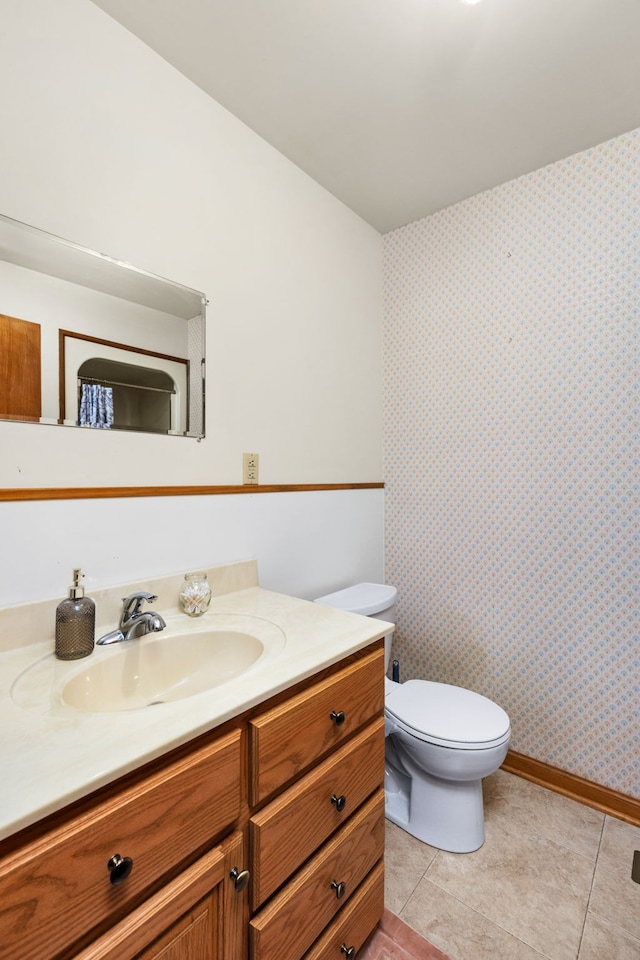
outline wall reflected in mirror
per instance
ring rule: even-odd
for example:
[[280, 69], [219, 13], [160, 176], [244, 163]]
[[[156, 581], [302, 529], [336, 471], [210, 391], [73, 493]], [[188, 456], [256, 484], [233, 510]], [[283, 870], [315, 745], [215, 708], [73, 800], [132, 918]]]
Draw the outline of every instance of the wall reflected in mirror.
[[11, 219], [0, 215], [0, 419], [78, 426], [83, 429], [124, 430], [200, 438], [204, 436], [205, 295]]

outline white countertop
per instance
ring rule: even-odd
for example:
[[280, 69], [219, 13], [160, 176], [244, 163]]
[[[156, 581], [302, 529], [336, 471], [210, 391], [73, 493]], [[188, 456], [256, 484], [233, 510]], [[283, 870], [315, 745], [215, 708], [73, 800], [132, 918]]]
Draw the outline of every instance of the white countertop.
[[[110, 648], [96, 647], [90, 657], [71, 662], [56, 661], [53, 651], [54, 602], [0, 609], [0, 840], [235, 716], [371, 643], [393, 629], [390, 624], [262, 589], [258, 586], [254, 562], [248, 562], [209, 569], [214, 595], [209, 611], [196, 621], [181, 614], [174, 599], [181, 576], [102, 590], [96, 598], [97, 611], [104, 610], [108, 618], [101, 623], [99, 611], [96, 637], [117, 625], [114, 614], [125, 589], [149, 589], [160, 597], [152, 607], [167, 619], [167, 630], [202, 630], [206, 623], [224, 625], [225, 616], [259, 618], [283, 637], [240, 677], [184, 700], [125, 711], [93, 713], [64, 705], [59, 692], [63, 682]], [[50, 635], [34, 643], [34, 634], [44, 636], [44, 622]], [[163, 590], [171, 602], [163, 604]], [[145, 643], [145, 637], [127, 644]]]

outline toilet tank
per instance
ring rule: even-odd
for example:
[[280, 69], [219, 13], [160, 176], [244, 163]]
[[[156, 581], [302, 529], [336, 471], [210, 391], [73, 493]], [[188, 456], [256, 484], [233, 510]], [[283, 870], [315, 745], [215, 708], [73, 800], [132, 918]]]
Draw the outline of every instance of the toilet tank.
[[[318, 598], [313, 602], [393, 623], [395, 623], [394, 610], [397, 594], [397, 589], [391, 585], [363, 582]], [[392, 633], [385, 635], [385, 672], [388, 668], [391, 651]]]

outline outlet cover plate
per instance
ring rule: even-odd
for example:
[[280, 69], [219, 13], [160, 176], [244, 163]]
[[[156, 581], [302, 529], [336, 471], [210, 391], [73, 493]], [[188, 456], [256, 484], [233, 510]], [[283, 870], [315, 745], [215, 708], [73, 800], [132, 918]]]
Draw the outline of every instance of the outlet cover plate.
[[242, 480], [243, 484], [258, 484], [259, 455], [256, 453], [243, 453], [243, 469]]

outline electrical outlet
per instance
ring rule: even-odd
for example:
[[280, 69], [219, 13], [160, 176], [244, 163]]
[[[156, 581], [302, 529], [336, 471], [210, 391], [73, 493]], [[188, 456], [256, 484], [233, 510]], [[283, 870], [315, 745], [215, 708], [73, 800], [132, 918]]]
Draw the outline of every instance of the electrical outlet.
[[258, 478], [259, 456], [257, 453], [243, 453], [243, 484], [258, 484]]

